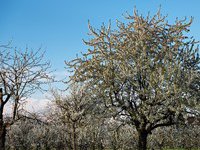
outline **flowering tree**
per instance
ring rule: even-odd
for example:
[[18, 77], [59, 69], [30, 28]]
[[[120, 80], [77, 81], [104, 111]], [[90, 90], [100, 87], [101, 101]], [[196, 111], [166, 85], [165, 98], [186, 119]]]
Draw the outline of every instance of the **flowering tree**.
[[87, 53], [83, 54], [83, 57], [79, 57], [67, 63], [68, 67], [72, 69], [71, 81], [85, 83], [92, 92], [94, 97], [96, 96], [96, 100], [101, 99], [107, 109], [115, 111], [123, 119], [135, 126], [138, 134], [138, 150], [147, 150], [147, 137], [155, 129], [159, 127], [175, 125], [179, 120], [183, 120], [187, 113], [191, 113], [195, 114], [199, 112], [196, 108], [199, 103], [199, 94], [200, 86], [199, 82], [200, 76], [200, 60], [198, 52], [197, 42], [192, 38], [185, 36], [192, 22], [192, 18], [188, 23], [186, 20], [176, 20], [174, 24], [169, 24], [165, 17], [158, 13], [152, 17], [148, 15], [147, 17], [140, 15], [135, 11], [133, 16], [127, 15], [128, 23], [117, 22], [117, 29], [112, 30], [109, 24], [108, 29], [103, 25], [98, 31], [89, 25], [90, 33], [92, 36], [91, 40], [85, 42], [85, 44], [91, 47]]

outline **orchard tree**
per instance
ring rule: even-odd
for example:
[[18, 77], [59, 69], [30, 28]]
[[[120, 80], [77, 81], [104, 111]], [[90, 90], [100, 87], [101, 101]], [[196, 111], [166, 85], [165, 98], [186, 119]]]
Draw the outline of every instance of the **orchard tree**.
[[[22, 117], [23, 117], [22, 112], [22, 105], [25, 99], [35, 92], [37, 90], [42, 88], [42, 85], [48, 83], [52, 79], [49, 75], [49, 71], [50, 66], [49, 62], [43, 60], [44, 55], [40, 50], [34, 51], [27, 49], [25, 51], [21, 51], [16, 49], [14, 50], [10, 48], [1, 47], [0, 54], [0, 149], [5, 149], [5, 140], [7, 128], [13, 124]], [[5, 105], [12, 104], [11, 112], [5, 112]], [[5, 117], [5, 113], [9, 113], [10, 115]]]
[[199, 102], [200, 84], [199, 86], [200, 74], [200, 60], [198, 52], [199, 51], [196, 40], [191, 37], [186, 36], [193, 19], [187, 21], [186, 19], [182, 20], [177, 20], [171, 24], [166, 20], [166, 16], [162, 16], [159, 11], [152, 17], [149, 15], [145, 17], [141, 15], [135, 10], [133, 15], [126, 15], [127, 23], [117, 21], [117, 29], [112, 30], [110, 24], [107, 28], [103, 25], [100, 29], [95, 29], [89, 24], [90, 33], [92, 37], [89, 41], [85, 41], [85, 44], [90, 47], [87, 52], [80, 57], [66, 63], [73, 73], [71, 77], [71, 81], [85, 83], [87, 89], [91, 89], [93, 96], [96, 96], [98, 101], [104, 102], [105, 107], [116, 112], [122, 119], [135, 126], [138, 134], [138, 150], [147, 150], [147, 139], [149, 134], [158, 127], [171, 126], [179, 122], [179, 120], [183, 120], [187, 113], [197, 113], [200, 111], [195, 109]]
[[78, 148], [78, 139], [82, 138], [81, 137], [81, 133], [83, 133], [86, 126], [88, 124], [87, 117], [88, 112], [92, 109], [92, 105], [90, 103], [90, 99], [86, 92], [85, 93], [86, 90], [82, 87], [79, 85], [78, 84], [71, 86], [68, 92], [69, 92], [67, 96], [65, 96], [62, 94], [60, 94], [57, 92], [56, 91], [52, 92], [54, 101], [57, 109], [56, 108], [56, 112], [59, 112], [58, 117], [61, 122], [68, 128], [69, 135], [71, 140], [71, 143], [73, 150], [77, 150]]

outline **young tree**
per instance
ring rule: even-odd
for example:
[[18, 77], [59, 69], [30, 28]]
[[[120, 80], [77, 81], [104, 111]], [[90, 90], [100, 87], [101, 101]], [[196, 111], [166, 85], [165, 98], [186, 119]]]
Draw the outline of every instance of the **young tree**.
[[185, 36], [192, 22], [192, 18], [188, 23], [186, 20], [176, 20], [174, 24], [169, 24], [165, 17], [158, 13], [152, 17], [151, 16], [143, 17], [134, 10], [134, 16], [128, 15], [126, 18], [130, 21], [126, 24], [121, 22], [117, 22], [117, 29], [112, 31], [109, 25], [107, 29], [104, 25], [98, 31], [89, 25], [90, 33], [93, 37], [85, 44], [91, 47], [82, 57], [79, 57], [67, 63], [68, 67], [72, 69], [73, 73], [71, 77], [71, 81], [86, 83], [93, 93], [93, 95], [102, 100], [107, 108], [117, 111], [119, 115], [123, 115], [122, 119], [124, 119], [135, 126], [138, 134], [138, 150], [147, 150], [147, 137], [155, 129], [159, 127], [175, 125], [179, 120], [184, 119], [184, 115], [188, 112], [199, 112], [194, 110], [194, 106], [198, 104], [199, 100], [199, 89], [200, 69], [200, 60], [198, 52], [197, 42], [192, 38]]
[[[2, 48], [0, 52], [0, 108], [0, 149], [4, 150], [5, 146], [6, 128], [13, 124], [22, 117], [20, 110], [23, 101], [37, 90], [40, 89], [42, 85], [47, 83], [50, 81], [49, 70], [50, 66], [49, 62], [43, 61], [44, 54], [40, 52], [40, 50], [35, 51], [31, 51], [27, 49], [24, 51], [17, 50], [13, 50], [9, 48]], [[5, 105], [9, 103], [12, 104], [12, 111], [5, 121]]]
[[86, 127], [87, 123], [87, 115], [88, 113], [91, 109], [90, 99], [86, 92], [85, 91], [81, 86], [77, 84], [78, 85], [73, 85], [70, 89], [70, 93], [66, 96], [63, 95], [56, 92], [53, 92], [53, 99], [55, 103], [57, 110], [57, 112], [60, 112], [58, 117], [60, 121], [64, 123], [64, 124], [68, 129], [69, 134], [70, 132], [70, 138], [72, 145], [73, 150], [77, 150], [78, 148], [78, 139], [82, 138], [81, 137], [81, 132], [84, 132], [84, 128]]

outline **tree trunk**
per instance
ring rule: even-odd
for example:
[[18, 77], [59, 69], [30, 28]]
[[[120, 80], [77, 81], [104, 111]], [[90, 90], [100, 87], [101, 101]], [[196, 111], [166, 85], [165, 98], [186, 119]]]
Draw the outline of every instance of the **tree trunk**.
[[5, 150], [5, 146], [6, 134], [6, 127], [4, 123], [3, 117], [3, 113], [5, 102], [4, 104], [3, 97], [3, 91], [1, 87], [0, 89], [0, 150]]
[[74, 122], [73, 124], [73, 150], [77, 150], [76, 139], [76, 127]]
[[144, 131], [138, 131], [138, 150], [147, 150], [147, 142], [148, 132]]
[[6, 127], [4, 125], [0, 124], [0, 150], [5, 150], [5, 146], [6, 136]]

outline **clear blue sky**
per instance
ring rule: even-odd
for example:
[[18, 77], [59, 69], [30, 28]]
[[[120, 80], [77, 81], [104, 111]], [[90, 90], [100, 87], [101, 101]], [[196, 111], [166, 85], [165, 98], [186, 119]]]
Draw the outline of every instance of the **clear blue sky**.
[[173, 20], [177, 17], [182, 18], [186, 16], [193, 16], [195, 19], [191, 29], [191, 33], [196, 39], [200, 40], [200, 0], [97, 0], [25, 0], [0, 0], [0, 44], [4, 44], [11, 40], [13, 41], [13, 46], [23, 48], [27, 45], [31, 48], [36, 49], [41, 46], [46, 50], [46, 57], [52, 62], [53, 68], [59, 70], [59, 71], [64, 69], [64, 60], [69, 60], [75, 57], [76, 54], [86, 50], [86, 47], [82, 44], [82, 39], [87, 37], [88, 29], [87, 24], [89, 19], [93, 26], [98, 28], [102, 22], [107, 23], [110, 18], [113, 23], [116, 19], [123, 20], [122, 14], [126, 12], [131, 13], [135, 5], [141, 14], [147, 14], [149, 10], [153, 15], [157, 10], [161, 4], [163, 14], [168, 14], [169, 20]]

